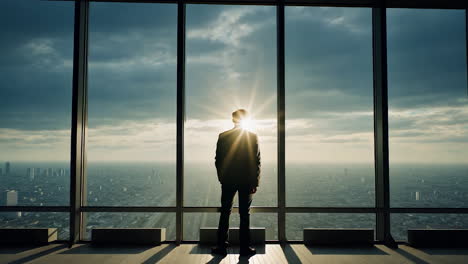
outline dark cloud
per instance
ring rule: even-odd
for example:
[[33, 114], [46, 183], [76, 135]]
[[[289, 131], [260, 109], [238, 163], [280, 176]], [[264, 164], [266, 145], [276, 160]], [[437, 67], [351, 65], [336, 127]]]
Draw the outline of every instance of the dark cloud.
[[73, 11], [73, 2], [60, 3], [51, 1], [19, 1], [7, 0], [1, 2], [0, 17], [0, 26], [2, 33], [0, 40], [0, 55], [2, 59], [0, 63], [0, 126], [6, 128], [16, 128], [28, 130], [57, 129], [66, 129], [70, 127], [72, 73], [71, 68], [63, 65], [64, 60], [72, 61]]
[[286, 14], [286, 92], [287, 114], [289, 118], [301, 117], [305, 118], [325, 111], [338, 112], [361, 111], [372, 111], [372, 38], [370, 25], [371, 21], [371, 14], [370, 9], [354, 9], [338, 8], [334, 9], [318, 8], [307, 8], [289, 7]]
[[388, 58], [389, 80], [389, 99], [390, 107], [403, 109], [408, 108], [430, 107], [452, 105], [459, 105], [458, 99], [466, 96], [467, 85], [466, 80], [466, 66], [465, 15], [463, 10], [423, 10], [389, 9], [388, 14]]
[[[89, 102], [90, 126], [98, 124], [115, 124], [120, 121], [159, 118], [175, 122], [176, 98], [176, 4], [160, 4], [91, 3], [90, 34]], [[286, 118], [326, 118], [326, 113], [335, 112], [372, 111], [372, 54], [371, 9], [342, 8], [286, 7]], [[0, 20], [2, 31], [0, 39], [0, 98], [0, 127], [27, 129], [66, 129], [70, 127], [73, 32], [73, 3], [48, 1], [9, 1], [2, 1]], [[466, 68], [464, 22], [464, 12], [451, 10], [389, 10], [389, 82], [390, 106], [396, 109], [467, 104], [457, 99], [466, 96]], [[274, 118], [276, 114], [276, 9], [272, 7], [249, 7], [249, 11], [239, 17], [233, 27], [243, 24], [253, 26], [253, 32], [237, 39], [240, 45], [209, 38], [187, 38], [187, 118], [207, 119], [220, 116], [213, 113], [213, 109], [224, 109], [227, 101], [236, 99], [248, 103], [252, 94], [252, 87], [256, 87], [255, 107], [264, 104], [267, 98], [273, 97], [261, 115]], [[187, 5], [187, 30], [208, 29], [216, 25], [222, 12], [243, 9], [239, 6]], [[367, 116], [352, 122], [342, 122], [333, 128], [322, 127], [339, 134], [354, 131], [365, 131], [372, 126], [372, 118]], [[391, 123], [400, 128], [413, 125], [409, 119]], [[229, 73], [239, 74], [237, 82], [229, 77]]]

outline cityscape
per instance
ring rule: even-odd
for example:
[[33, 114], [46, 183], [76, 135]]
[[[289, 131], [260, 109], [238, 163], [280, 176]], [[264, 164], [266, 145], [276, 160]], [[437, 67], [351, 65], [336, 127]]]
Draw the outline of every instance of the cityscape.
[[[87, 204], [93, 206], [175, 206], [175, 163], [130, 163], [98, 162], [88, 164], [86, 196]], [[287, 206], [299, 207], [303, 206], [332, 207], [374, 207], [374, 169], [372, 164], [335, 164], [331, 165], [319, 164], [286, 164], [286, 198]], [[466, 208], [468, 204], [468, 165], [431, 165], [403, 164], [390, 168], [391, 190], [391, 207], [443, 207]], [[67, 206], [69, 202], [69, 186], [70, 172], [67, 163], [62, 162], [4, 162], [1, 177], [1, 190], [3, 194], [0, 200], [1, 205]], [[287, 215], [286, 231], [289, 240], [302, 240], [302, 229], [308, 227], [320, 227], [375, 228], [375, 214], [317, 213], [313, 214], [291, 213]], [[90, 230], [94, 227], [167, 227], [167, 240], [175, 240], [175, 213], [104, 213], [94, 212], [85, 214], [86, 228], [86, 239], [90, 239]], [[185, 206], [220, 206], [220, 189], [213, 165], [200, 163], [187, 163], [185, 167]], [[406, 240], [406, 229], [419, 227], [430, 228], [468, 228], [468, 219], [462, 215], [452, 214], [392, 214], [392, 233], [397, 240]], [[68, 239], [68, 231], [69, 220], [67, 212], [0, 212], [1, 227], [59, 227], [59, 239]], [[262, 177], [258, 193], [254, 197], [253, 206], [277, 206], [276, 179], [276, 163], [264, 163], [262, 170]], [[215, 213], [184, 213], [184, 240], [198, 240], [200, 227], [216, 227], [219, 215]], [[277, 239], [277, 216], [273, 213], [253, 213], [251, 223], [251, 227], [265, 227], [268, 241]], [[239, 217], [234, 213], [231, 217], [231, 226], [239, 226]]]

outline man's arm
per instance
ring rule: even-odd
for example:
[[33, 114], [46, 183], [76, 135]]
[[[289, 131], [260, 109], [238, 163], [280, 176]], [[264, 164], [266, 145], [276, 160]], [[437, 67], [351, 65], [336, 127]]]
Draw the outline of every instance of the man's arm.
[[257, 171], [256, 176], [257, 177], [256, 182], [256, 186], [254, 187], [258, 187], [260, 179], [261, 171], [261, 157], [259, 145], [258, 141], [258, 137], [256, 134], [255, 139], [255, 147], [256, 153], [255, 157], [256, 161], [256, 167]]
[[221, 135], [218, 136], [216, 151], [215, 158], [215, 165], [219, 182], [221, 182], [222, 176], [222, 162], [224, 158], [223, 155], [221, 139]]

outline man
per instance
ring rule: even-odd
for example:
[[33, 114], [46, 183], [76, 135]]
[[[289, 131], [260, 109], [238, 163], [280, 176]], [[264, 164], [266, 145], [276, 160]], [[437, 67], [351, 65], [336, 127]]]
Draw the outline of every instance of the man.
[[249, 117], [247, 111], [243, 109], [239, 109], [232, 113], [232, 120], [235, 127], [218, 135], [215, 163], [217, 171], [218, 179], [222, 186], [221, 205], [221, 212], [217, 234], [217, 246], [212, 249], [212, 253], [216, 254], [227, 255], [229, 219], [231, 213], [234, 195], [238, 192], [240, 221], [240, 255], [245, 256], [252, 255], [256, 253], [255, 249], [250, 246], [250, 232], [249, 228], [250, 217], [249, 213], [253, 195], [257, 190], [259, 184], [260, 174], [260, 153], [257, 135], [242, 128], [241, 123]]

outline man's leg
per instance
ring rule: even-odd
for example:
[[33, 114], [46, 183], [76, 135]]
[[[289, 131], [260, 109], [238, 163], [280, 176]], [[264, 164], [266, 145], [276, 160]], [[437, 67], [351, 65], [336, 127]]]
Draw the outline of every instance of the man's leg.
[[250, 245], [250, 229], [249, 231], [250, 223], [250, 206], [252, 202], [253, 195], [250, 192], [250, 186], [241, 186], [238, 191], [239, 201], [240, 226], [240, 234], [239, 232], [240, 246], [242, 248], [248, 248]]
[[228, 237], [229, 224], [229, 220], [232, 208], [233, 203], [233, 199], [237, 190], [236, 191], [236, 186], [223, 184], [222, 186], [221, 205], [221, 211], [218, 228], [217, 235], [217, 245], [220, 247], [225, 247]]

